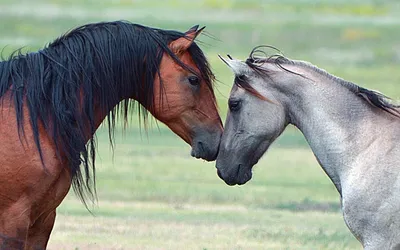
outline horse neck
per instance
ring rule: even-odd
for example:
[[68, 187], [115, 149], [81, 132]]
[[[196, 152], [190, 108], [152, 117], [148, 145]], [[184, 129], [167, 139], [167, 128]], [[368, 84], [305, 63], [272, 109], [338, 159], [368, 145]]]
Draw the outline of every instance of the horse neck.
[[[104, 107], [100, 101], [100, 98], [94, 98], [94, 104], [93, 102], [94, 111], [93, 124], [94, 126], [92, 131], [89, 130], [84, 132], [86, 141], [87, 141], [93, 137], [95, 132], [100, 126], [107, 118], [109, 116], [115, 115], [112, 113], [114, 112], [118, 112], [120, 111], [116, 110], [117, 105], [121, 105], [120, 103], [129, 98], [122, 96], [121, 97], [115, 100], [115, 102], [110, 105], [107, 106], [109, 107]], [[110, 118], [110, 123], [112, 123], [115, 121], [114, 118]], [[113, 124], [107, 124], [112, 127], [113, 127]], [[90, 128], [90, 125], [86, 127]], [[116, 113], [115, 116], [117, 116]], [[103, 94], [102, 92], [101, 95]]]
[[[299, 88], [290, 88], [290, 100], [287, 104], [290, 115], [290, 122], [297, 127], [303, 133], [319, 163], [335, 185], [340, 194], [341, 192], [341, 179], [354, 165], [354, 159], [380, 135], [379, 128], [376, 123], [388, 121], [381, 116], [388, 117], [380, 110], [376, 110], [346, 87], [332, 79], [328, 79], [324, 76], [317, 76], [311, 75], [311, 80], [296, 76], [301, 83], [298, 84]], [[368, 138], [365, 138], [366, 132], [368, 130]]]
[[[97, 99], [96, 101], [95, 99], [94, 106], [94, 131], [96, 131], [104, 121], [107, 117], [109, 115], [111, 115], [111, 111], [122, 101], [126, 98], [121, 97], [118, 102], [114, 103], [114, 104], [107, 108], [103, 108]], [[89, 141], [89, 138], [93, 137], [93, 132], [89, 132], [87, 136]]]
[[[132, 98], [145, 106], [149, 106], [152, 98], [151, 84], [156, 73], [161, 56], [157, 51], [159, 47], [157, 42], [151, 40], [150, 32], [141, 27], [136, 29], [130, 24], [112, 24], [101, 25], [99, 29], [93, 29], [92, 32], [97, 33], [100, 38], [87, 39], [87, 43], [81, 45], [83, 39], [78, 38], [92, 27], [76, 31], [72, 34], [55, 41], [50, 46], [39, 53], [45, 60], [51, 70], [53, 77], [62, 85], [74, 84], [73, 90], [76, 95], [75, 104], [79, 104], [74, 107], [73, 114], [80, 113], [79, 119], [84, 124], [79, 124], [83, 130], [84, 140], [90, 140], [94, 133], [108, 115], [112, 127], [117, 116], [121, 115], [126, 119], [127, 112], [120, 109], [128, 108], [126, 103], [120, 104], [121, 101]], [[145, 44], [138, 38], [149, 39]], [[149, 61], [148, 65], [143, 63], [146, 57]], [[88, 46], [93, 49], [82, 50]], [[91, 37], [90, 33], [86, 35]], [[113, 128], [110, 128], [111, 133]]]

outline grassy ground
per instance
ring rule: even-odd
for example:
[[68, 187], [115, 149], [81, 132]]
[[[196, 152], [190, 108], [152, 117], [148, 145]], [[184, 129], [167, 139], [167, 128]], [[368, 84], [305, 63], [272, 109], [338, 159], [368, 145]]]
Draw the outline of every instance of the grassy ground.
[[[49, 245], [49, 249], [360, 249], [359, 245], [345, 226], [339, 208], [339, 197], [332, 184], [318, 165], [301, 135], [293, 128], [289, 128], [264, 158], [257, 164], [252, 182], [240, 187], [227, 187], [215, 174], [214, 164], [189, 158], [189, 148], [161, 124], [159, 131], [154, 124], [148, 135], [134, 124], [125, 134], [118, 133], [114, 160], [103, 128], [99, 131], [98, 202], [92, 209], [93, 215], [88, 213], [72, 192], [59, 208], [57, 221]], [[0, 46], [5, 56], [18, 47], [27, 46], [25, 50], [35, 50], [71, 28], [89, 22], [122, 19], [163, 28], [185, 30], [195, 24], [206, 25], [208, 34], [215, 38], [202, 35], [203, 48], [208, 56], [218, 78], [217, 93], [222, 115], [225, 116], [227, 99], [232, 80], [231, 72], [217, 59], [217, 54], [228, 54], [244, 59], [253, 47], [260, 44], [275, 45], [291, 58], [307, 60], [337, 75], [366, 87], [376, 89], [396, 99], [400, 98], [400, 69], [400, 33], [396, 32], [400, 23], [400, 4], [396, 1], [353, 0], [349, 1], [305, 0], [252, 0], [248, 1], [230, 0], [161, 1], [149, 0], [121, 0], [117, 1], [93, 0], [29, 0], [0, 0]]]
[[[108, 149], [105, 133], [99, 133], [101, 162], [98, 167], [98, 186], [99, 200], [97, 205], [91, 208], [95, 216], [90, 215], [79, 201], [71, 194], [58, 210], [59, 215], [50, 244], [50, 249], [72, 249], [77, 246], [81, 249], [357, 249], [358, 245], [345, 226], [340, 213], [338, 196], [332, 185], [317, 165], [311, 152], [299, 142], [297, 148], [288, 143], [290, 138], [283, 138], [256, 167], [254, 179], [247, 185], [239, 187], [228, 187], [215, 175], [214, 164], [192, 159], [188, 154], [189, 148], [178, 140], [167, 131], [151, 132], [141, 140], [138, 132], [133, 129], [128, 131], [126, 137], [117, 139], [117, 147], [113, 158]], [[288, 137], [297, 136], [289, 131]]]

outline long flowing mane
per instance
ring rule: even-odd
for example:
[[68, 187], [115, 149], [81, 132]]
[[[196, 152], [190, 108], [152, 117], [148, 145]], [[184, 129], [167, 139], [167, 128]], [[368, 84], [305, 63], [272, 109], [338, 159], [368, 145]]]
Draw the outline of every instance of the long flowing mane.
[[[182, 67], [194, 73], [194, 70], [182, 63], [168, 47], [170, 42], [186, 35], [177, 31], [157, 29], [122, 21], [89, 24], [79, 27], [60, 37], [41, 50], [29, 54], [14, 53], [6, 60], [0, 62], [0, 97], [4, 97], [6, 92], [11, 91], [16, 113], [19, 135], [24, 136], [23, 117], [23, 108], [25, 104], [29, 108], [30, 121], [34, 134], [35, 142], [45, 167], [39, 137], [39, 126], [43, 126], [53, 139], [58, 157], [69, 162], [74, 189], [84, 203], [86, 197], [95, 198], [95, 158], [96, 146], [95, 137], [87, 138], [87, 134], [93, 135], [95, 131], [95, 113], [94, 100], [100, 105], [100, 109], [108, 111], [107, 120], [110, 141], [112, 144], [116, 118], [121, 116], [126, 122], [129, 111], [137, 105], [144, 120], [148, 116], [145, 107], [151, 108], [153, 101], [153, 83], [156, 76], [160, 76], [159, 67], [163, 54], [168, 54]], [[213, 74], [201, 49], [194, 42], [188, 50], [208, 86], [212, 91]], [[129, 98], [136, 98], [143, 106], [134, 104]]]
[[[279, 50], [271, 46], [256, 46], [251, 52], [245, 63], [256, 72], [265, 77], [269, 77], [271, 73], [262, 66], [265, 63], [271, 63], [282, 69], [289, 73], [295, 74], [304, 77], [304, 76], [285, 68], [285, 65], [292, 65], [306, 68], [338, 83], [344, 86], [358, 96], [364, 99], [367, 103], [393, 115], [400, 118], [400, 105], [396, 105], [390, 102], [390, 98], [376, 91], [367, 89], [359, 86], [354, 83], [345, 80], [339, 77], [335, 76], [320, 68], [307, 62], [303, 61], [292, 60], [282, 55]], [[251, 93], [257, 93], [257, 91], [251, 87], [251, 85], [244, 81], [239, 81], [237, 84], [246, 89]], [[267, 55], [263, 48], [270, 48], [279, 52], [279, 54], [275, 54], [268, 56]]]

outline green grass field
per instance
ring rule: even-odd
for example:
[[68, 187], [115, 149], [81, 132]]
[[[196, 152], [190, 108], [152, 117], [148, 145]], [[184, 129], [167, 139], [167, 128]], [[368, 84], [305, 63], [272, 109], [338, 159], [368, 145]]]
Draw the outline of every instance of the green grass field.
[[[255, 168], [253, 180], [244, 186], [227, 187], [217, 176], [214, 164], [189, 157], [190, 148], [161, 124], [152, 123], [148, 133], [140, 129], [134, 118], [131, 127], [124, 133], [117, 131], [114, 155], [109, 147], [105, 127], [98, 131], [99, 147], [97, 171], [98, 202], [91, 209], [93, 215], [89, 213], [72, 192], [58, 209], [58, 217], [49, 244], [49, 249], [262, 249], [362, 249], [345, 225], [340, 212], [338, 193], [318, 164], [301, 134], [290, 126]], [[149, 0], [48, 0], [0, 0], [0, 46], [5, 57], [13, 50], [23, 46], [25, 51], [34, 51], [75, 26], [89, 22], [125, 19], [147, 25], [184, 31], [195, 24], [206, 25], [207, 36], [201, 36], [202, 46], [208, 57], [219, 80], [216, 91], [222, 114], [225, 118], [227, 98], [232, 82], [232, 74], [218, 59], [217, 54], [227, 54], [244, 59], [255, 45], [266, 44], [276, 46], [290, 58], [310, 61], [334, 74], [363, 86], [376, 89], [396, 99], [400, 99], [400, 34], [398, 30], [400, 22], [400, 5], [397, 1], [355, 0], [339, 1], [317, 0], [242, 0], [196, 0], [192, 1], [178, 0], [163, 1]]]

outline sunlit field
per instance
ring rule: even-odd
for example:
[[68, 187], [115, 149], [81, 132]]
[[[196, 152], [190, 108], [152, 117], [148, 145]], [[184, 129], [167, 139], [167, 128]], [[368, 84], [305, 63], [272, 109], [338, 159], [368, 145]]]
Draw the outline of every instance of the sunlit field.
[[[109, 145], [106, 126], [97, 132], [98, 142], [97, 181], [98, 201], [87, 210], [72, 191], [58, 209], [58, 215], [48, 248], [53, 250], [70, 249], [362, 249], [346, 227], [341, 215], [339, 196], [333, 185], [318, 164], [303, 137], [295, 128], [289, 127], [268, 153], [255, 167], [253, 178], [247, 185], [230, 187], [217, 177], [214, 163], [190, 158], [190, 148], [162, 124], [152, 120], [147, 131], [137, 121], [134, 113], [127, 131], [117, 130], [114, 152]], [[262, 44], [274, 45], [288, 57], [308, 61], [336, 75], [365, 87], [376, 89], [395, 99], [400, 99], [400, 5], [397, 1], [349, 0], [345, 1], [309, 0], [241, 0], [198, 0], [190, 1], [122, 0], [118, 1], [94, 0], [18, 0], [0, 0], [0, 45], [4, 59], [14, 50], [24, 46], [23, 51], [35, 51], [72, 28], [85, 23], [123, 19], [150, 26], [185, 31], [196, 24], [207, 26], [206, 33], [199, 38], [201, 46], [209, 59], [217, 77], [216, 92], [223, 120], [226, 114], [227, 100], [232, 83], [232, 74], [218, 58], [218, 54], [229, 54], [237, 58], [245, 59], [253, 47]]]

